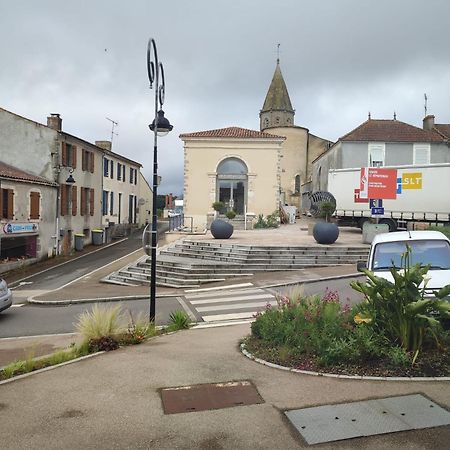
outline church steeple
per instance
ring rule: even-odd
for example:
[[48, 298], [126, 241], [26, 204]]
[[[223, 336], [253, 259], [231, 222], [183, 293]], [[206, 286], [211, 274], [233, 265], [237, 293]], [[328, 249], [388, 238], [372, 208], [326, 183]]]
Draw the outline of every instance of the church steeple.
[[273, 78], [266, 96], [262, 110], [260, 112], [260, 130], [262, 131], [267, 128], [274, 127], [278, 127], [293, 126], [295, 112], [292, 106], [284, 79], [282, 75], [279, 63], [279, 56], [277, 59], [277, 63]]

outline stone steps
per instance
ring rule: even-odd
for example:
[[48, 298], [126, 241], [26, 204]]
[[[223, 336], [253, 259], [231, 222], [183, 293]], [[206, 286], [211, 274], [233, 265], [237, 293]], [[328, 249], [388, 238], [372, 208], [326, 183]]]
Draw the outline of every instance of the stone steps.
[[[233, 244], [222, 242], [215, 242], [195, 241], [186, 239], [179, 243], [175, 243], [161, 251], [157, 259], [156, 276], [156, 285], [177, 288], [197, 287], [203, 284], [224, 281], [228, 279], [249, 277], [260, 272], [289, 271], [346, 264], [353, 264], [368, 257], [369, 246], [347, 246], [343, 247], [329, 246], [272, 246]], [[150, 263], [147, 259], [111, 275], [111, 280], [119, 282], [149, 284], [151, 279], [150, 270]]]

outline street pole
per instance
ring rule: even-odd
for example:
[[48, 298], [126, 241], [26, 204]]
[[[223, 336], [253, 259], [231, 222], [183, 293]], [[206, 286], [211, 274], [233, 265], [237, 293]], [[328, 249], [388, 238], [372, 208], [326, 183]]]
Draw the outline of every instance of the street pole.
[[155, 90], [154, 119], [152, 123], [149, 127], [153, 132], [154, 136], [153, 161], [153, 196], [152, 213], [151, 236], [151, 269], [150, 292], [150, 301], [149, 322], [155, 322], [156, 308], [156, 261], [157, 239], [157, 197], [158, 175], [157, 149], [158, 133], [162, 136], [171, 131], [173, 127], [165, 117], [164, 119], [164, 113], [161, 108], [164, 102], [165, 88], [164, 70], [162, 63], [159, 62], [155, 40], [149, 38], [147, 49], [147, 68], [150, 85], [151, 90], [154, 84]]

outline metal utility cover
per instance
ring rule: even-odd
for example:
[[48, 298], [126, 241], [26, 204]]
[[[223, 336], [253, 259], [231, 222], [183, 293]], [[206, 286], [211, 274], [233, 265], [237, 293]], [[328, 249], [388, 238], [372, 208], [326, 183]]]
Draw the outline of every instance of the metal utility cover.
[[211, 384], [205, 384], [162, 389], [161, 394], [164, 412], [166, 414], [172, 414], [186, 412], [191, 412], [224, 408], [231, 407], [264, 403], [258, 392], [251, 382], [247, 381], [234, 381]]
[[287, 411], [286, 415], [308, 444], [314, 444], [401, 431], [428, 428], [450, 424], [450, 413], [433, 402], [418, 394], [334, 405], [330, 405]]

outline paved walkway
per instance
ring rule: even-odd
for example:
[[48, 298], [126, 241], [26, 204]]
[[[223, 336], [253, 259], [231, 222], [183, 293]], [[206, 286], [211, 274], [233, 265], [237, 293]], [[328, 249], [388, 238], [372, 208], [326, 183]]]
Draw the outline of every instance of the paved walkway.
[[[342, 380], [289, 373], [257, 364], [243, 356], [238, 349], [239, 340], [249, 332], [248, 324], [231, 327], [196, 329], [159, 337], [144, 344], [104, 354], [79, 362], [38, 374], [0, 386], [0, 410], [2, 425], [2, 446], [9, 449], [154, 449], [292, 449], [309, 447], [284, 418], [284, 410], [310, 406], [353, 401], [414, 393], [421, 393], [446, 408], [450, 408], [450, 385], [442, 382], [398, 382]], [[263, 400], [263, 404], [198, 412], [164, 415], [160, 395], [161, 388], [242, 380], [250, 380], [256, 387]], [[320, 448], [344, 449], [437, 449], [446, 448], [450, 437], [450, 427], [436, 428], [361, 438], [321, 445]]]

